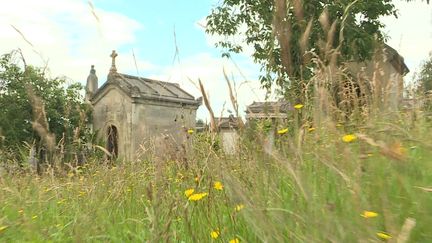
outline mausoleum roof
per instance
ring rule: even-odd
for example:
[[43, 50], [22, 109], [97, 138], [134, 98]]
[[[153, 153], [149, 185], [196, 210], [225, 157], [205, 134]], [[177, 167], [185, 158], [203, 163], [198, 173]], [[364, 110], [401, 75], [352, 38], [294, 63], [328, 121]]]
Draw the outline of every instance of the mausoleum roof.
[[289, 102], [285, 101], [274, 101], [260, 102], [256, 102], [254, 101], [253, 103], [248, 106], [247, 105], [246, 113], [286, 113], [291, 109]]
[[232, 115], [228, 116], [230, 117], [215, 117], [215, 121], [219, 129], [238, 129], [241, 122], [242, 125], [243, 121], [240, 119], [242, 118], [237, 118]]
[[386, 56], [388, 60], [398, 73], [402, 75], [406, 75], [410, 70], [409, 69], [404, 61], [404, 59], [395, 49], [390, 46], [386, 44], [384, 44], [384, 49]]
[[107, 82], [99, 88], [93, 97], [92, 101], [96, 101], [107, 86], [112, 85], [117, 86], [129, 96], [132, 98], [153, 99], [153, 100], [174, 102], [181, 103], [200, 105], [201, 102], [185, 91], [176, 83], [172, 83], [151, 79], [129, 75], [127, 74], [116, 73], [109, 76]]
[[94, 94], [91, 99], [91, 103], [95, 104], [105, 95], [105, 91], [110, 87], [117, 87], [132, 99], [137, 100], [143, 99], [144, 100], [148, 100], [192, 105], [198, 107], [201, 103], [201, 99], [196, 99], [184, 90], [180, 88], [179, 84], [167, 82], [141, 77], [118, 73], [115, 63], [115, 59], [118, 55], [114, 50], [111, 55], [112, 59], [112, 64], [106, 81]]

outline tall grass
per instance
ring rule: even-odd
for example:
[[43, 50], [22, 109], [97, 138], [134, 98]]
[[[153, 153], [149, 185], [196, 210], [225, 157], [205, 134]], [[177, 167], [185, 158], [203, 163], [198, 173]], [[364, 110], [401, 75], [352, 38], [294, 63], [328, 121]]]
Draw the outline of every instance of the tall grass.
[[[167, 161], [156, 164], [151, 161], [120, 162], [114, 166], [101, 165], [98, 161], [90, 161], [85, 167], [78, 167], [62, 175], [51, 176], [47, 174], [42, 176], [26, 173], [5, 174], [0, 178], [1, 240], [6, 241], [86, 241], [150, 241], [211, 242], [210, 232], [218, 230], [219, 236], [215, 241], [226, 242], [237, 237], [242, 242], [338, 242], [379, 241], [376, 233], [384, 231], [396, 239], [401, 233], [406, 219], [415, 220], [415, 226], [409, 233], [409, 242], [428, 242], [432, 240], [431, 224], [432, 200], [430, 192], [432, 183], [431, 145], [429, 140], [430, 126], [419, 121], [413, 126], [402, 119], [395, 123], [376, 123], [357, 129], [357, 140], [347, 143], [342, 141], [346, 128], [333, 126], [316, 127], [314, 131], [305, 131], [300, 149], [293, 133], [281, 135], [277, 141], [278, 151], [272, 154], [266, 153], [260, 144], [259, 134], [253, 130], [254, 138], [249, 137], [246, 130], [239, 152], [233, 156], [212, 149], [204, 134], [194, 134], [195, 157], [190, 158], [188, 170], [174, 161]], [[189, 201], [183, 192], [192, 188], [197, 193], [209, 193], [199, 201]], [[378, 217], [366, 218], [360, 216], [365, 210], [378, 213]], [[223, 190], [216, 190], [213, 184], [218, 180], [224, 185]]]

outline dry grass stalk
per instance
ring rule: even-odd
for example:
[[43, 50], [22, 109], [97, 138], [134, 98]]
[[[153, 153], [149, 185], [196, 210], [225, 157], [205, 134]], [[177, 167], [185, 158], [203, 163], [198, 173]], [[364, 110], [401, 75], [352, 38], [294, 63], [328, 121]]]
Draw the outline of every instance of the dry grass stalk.
[[397, 238], [397, 243], [403, 243], [408, 242], [412, 229], [414, 228], [416, 224], [416, 220], [412, 218], [406, 218], [401, 230]]
[[344, 35], [345, 23], [347, 19], [350, 14], [350, 9], [360, 0], [355, 0], [349, 4], [344, 10], [344, 13], [342, 17], [341, 26], [339, 33], [339, 46], [337, 47], [338, 51], [341, 47], [344, 41]]
[[209, 101], [208, 96], [204, 89], [204, 87], [200, 79], [198, 79], [199, 85], [200, 90], [203, 96], [204, 103], [206, 107], [210, 114], [210, 131], [212, 132], [216, 132], [217, 130], [215, 118], [214, 113]]
[[[25, 36], [18, 28], [13, 25], [10, 26], [20, 35], [20, 36], [26, 43], [32, 47], [32, 51], [38, 55], [45, 64], [43, 71], [44, 74], [48, 66], [48, 61], [43, 58], [42, 54], [35, 49], [34, 46]], [[23, 54], [21, 48], [17, 48], [19, 49], [17, 50], [20, 55], [22, 60], [24, 64], [25, 69], [26, 71], [27, 67], [25, 59]]]
[[99, 24], [100, 22], [100, 20], [97, 14], [96, 13], [93, 2], [90, 0], [88, 0], [88, 4], [90, 8], [90, 10], [93, 16], [96, 20]]
[[137, 76], [141, 75], [139, 74], [139, 70], [135, 54], [133, 48], [132, 50], [132, 56], [134, 61], [135, 69], [136, 67]]
[[330, 28], [330, 24], [329, 17], [328, 9], [326, 8], [325, 7], [319, 18], [319, 21], [321, 25], [322, 26], [325, 33], [326, 34], [327, 34]]
[[303, 65], [307, 64], [310, 60], [310, 55], [308, 55], [306, 56], [307, 53], [306, 52], [308, 47], [310, 34], [311, 34], [313, 21], [311, 20], [310, 20], [300, 40], [300, 47], [302, 55], [303, 61]]
[[432, 188], [420, 187], [417, 186], [416, 188], [420, 189], [426, 192], [432, 192]]
[[239, 119], [240, 115], [239, 114], [239, 109], [238, 105], [237, 94], [232, 85], [231, 84], [230, 80], [227, 75], [225, 69], [223, 71], [224, 77], [227, 83], [229, 90], [230, 100], [236, 115], [237, 123], [239, 127], [239, 128], [243, 128], [244, 125], [241, 119]]
[[292, 59], [291, 54], [291, 47], [290, 38], [292, 31], [291, 23], [287, 19], [286, 15], [287, 11], [287, 0], [275, 0], [275, 9], [273, 21], [273, 34], [276, 38], [281, 48], [281, 58], [283, 67], [290, 77], [293, 73], [293, 69], [291, 59]]
[[300, 23], [303, 21], [304, 17], [303, 6], [302, 7], [303, 1], [301, 0], [292, 0], [293, 7], [294, 11], [294, 13], [299, 24]]
[[333, 49], [334, 38], [335, 36], [337, 24], [337, 23], [336, 19], [332, 24], [328, 32], [327, 33], [327, 39], [325, 48], [324, 52], [327, 58], [325, 59], [328, 59], [328, 57], [331, 53]]
[[396, 160], [403, 161], [407, 159], [406, 151], [404, 147], [402, 146], [400, 142], [396, 142], [392, 144], [388, 145], [382, 141], [376, 141], [373, 139], [364, 134], [359, 134], [359, 132], [356, 136], [370, 145], [376, 147], [380, 148], [380, 153], [385, 156], [392, 159]]
[[33, 48], [34, 48], [34, 46], [25, 36], [20, 30], [13, 25], [10, 25], [21, 37], [23, 40]]
[[339, 107], [338, 100], [338, 88], [341, 82], [340, 80], [343, 73], [340, 68], [334, 67], [326, 61], [321, 58], [315, 54], [315, 58], [313, 60], [318, 68], [312, 80], [314, 87], [314, 124], [318, 125], [330, 118], [338, 121], [340, 117], [343, 117], [342, 112]]
[[53, 152], [55, 148], [56, 144], [55, 139], [55, 135], [49, 132], [49, 127], [45, 110], [44, 105], [40, 97], [36, 96], [33, 90], [29, 85], [26, 88], [29, 96], [30, 102], [32, 107], [33, 117], [32, 127], [38, 134], [45, 143], [49, 152]]

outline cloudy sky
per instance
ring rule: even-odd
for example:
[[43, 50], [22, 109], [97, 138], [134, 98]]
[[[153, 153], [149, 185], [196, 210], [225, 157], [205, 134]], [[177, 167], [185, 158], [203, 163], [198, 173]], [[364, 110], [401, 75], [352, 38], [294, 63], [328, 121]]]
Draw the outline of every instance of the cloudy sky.
[[[119, 72], [179, 83], [186, 90], [197, 97], [201, 96], [195, 85], [198, 79], [202, 80], [217, 114], [221, 112], [224, 102], [227, 109], [231, 109], [225, 81], [223, 77], [223, 69], [235, 78], [241, 109], [254, 100], [263, 100], [265, 92], [259, 89], [257, 78], [259, 67], [253, 64], [247, 55], [237, 55], [235, 64], [220, 58], [220, 50], [214, 48], [212, 38], [206, 35], [202, 26], [203, 21], [217, 1], [213, 0], [166, 0], [162, 1], [122, 0], [45, 0], [41, 1], [25, 0], [4, 1], [0, 10], [0, 55], [19, 48], [23, 51], [27, 62], [37, 66], [48, 66], [51, 76], [66, 76], [70, 82], [85, 82], [91, 65], [95, 65], [100, 85], [105, 81], [110, 65], [110, 54], [113, 49], [118, 51], [117, 66]], [[411, 71], [407, 78], [412, 80], [412, 75], [432, 49], [432, 6], [418, 0], [408, 4], [403, 1], [396, 1], [400, 16], [398, 19], [388, 17], [383, 20], [387, 26], [385, 30], [390, 37], [389, 43], [403, 55]], [[206, 118], [206, 110], [202, 106], [197, 116]]]

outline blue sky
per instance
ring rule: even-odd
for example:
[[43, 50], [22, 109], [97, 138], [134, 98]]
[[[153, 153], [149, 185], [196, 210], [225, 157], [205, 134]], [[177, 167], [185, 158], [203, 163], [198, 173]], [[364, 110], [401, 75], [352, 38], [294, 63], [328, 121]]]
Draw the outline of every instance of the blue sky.
[[[195, 84], [200, 78], [209, 94], [211, 103], [217, 116], [231, 108], [226, 84], [223, 75], [223, 69], [235, 79], [241, 112], [246, 106], [254, 101], [264, 101], [265, 91], [261, 90], [258, 80], [259, 67], [251, 62], [249, 49], [245, 54], [235, 55], [236, 65], [230, 61], [220, 58], [221, 51], [214, 47], [215, 37], [206, 35], [202, 26], [207, 15], [218, 0], [166, 0], [154, 1], [96, 0], [90, 1], [98, 20], [94, 17], [88, 0], [15, 0], [2, 3], [0, 10], [0, 53], [6, 53], [19, 48], [23, 51], [26, 61], [36, 66], [48, 66], [51, 76], [64, 76], [71, 82], [85, 83], [91, 65], [95, 65], [100, 82], [99, 87], [105, 81], [111, 62], [109, 55], [114, 48], [118, 51], [117, 66], [119, 72], [179, 83], [181, 87], [197, 97], [201, 95]], [[400, 19], [390, 17], [382, 19], [387, 26], [385, 31], [391, 38], [388, 43], [402, 54], [411, 72], [405, 79], [410, 80], [420, 64], [432, 49], [432, 6], [418, 0], [410, 3], [398, 0], [394, 2], [400, 11]], [[175, 51], [174, 30], [176, 35], [179, 59], [173, 62]], [[206, 119], [207, 115], [205, 108], [201, 107], [198, 112], [198, 117]], [[13, 29], [12, 25], [18, 29], [32, 45], [23, 40], [22, 36]]]
[[180, 58], [190, 56], [202, 52], [207, 52], [212, 54], [218, 54], [219, 52], [210, 46], [206, 40], [206, 36], [201, 27], [196, 23], [207, 16], [212, 6], [211, 1], [205, 1], [195, 0], [189, 1], [181, 0], [159, 1], [131, 1], [109, 0], [94, 1], [94, 5], [101, 9], [120, 13], [138, 21], [143, 25], [142, 29], [135, 32], [138, 45], [133, 43], [120, 48], [125, 51], [133, 49], [140, 58], [151, 60], [154, 64], [161, 65], [167, 65], [171, 63], [174, 55], [176, 46], [174, 39], [175, 32], [177, 46], [180, 54]]

